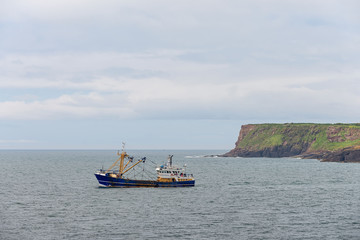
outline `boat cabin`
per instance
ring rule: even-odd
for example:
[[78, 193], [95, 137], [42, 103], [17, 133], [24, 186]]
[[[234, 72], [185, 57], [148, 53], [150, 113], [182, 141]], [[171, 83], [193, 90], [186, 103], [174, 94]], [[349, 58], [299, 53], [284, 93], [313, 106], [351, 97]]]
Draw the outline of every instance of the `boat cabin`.
[[172, 163], [172, 159], [173, 155], [169, 155], [167, 164], [156, 168], [157, 174], [157, 181], [168, 182], [186, 181], [190, 181], [194, 180], [194, 178], [192, 174], [187, 174], [186, 171], [186, 166], [185, 164], [183, 169], [177, 166], [173, 166]]

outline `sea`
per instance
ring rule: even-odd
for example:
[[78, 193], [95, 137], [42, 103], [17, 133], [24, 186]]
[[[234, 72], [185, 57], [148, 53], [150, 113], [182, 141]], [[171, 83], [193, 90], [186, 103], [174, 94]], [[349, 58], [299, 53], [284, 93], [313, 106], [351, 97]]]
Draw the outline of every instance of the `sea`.
[[118, 157], [115, 150], [0, 150], [0, 236], [0, 240], [25, 239], [200, 239], [339, 239], [360, 239], [360, 164], [352, 163], [332, 163], [309, 159], [283, 158], [224, 158], [210, 155], [224, 154], [227, 150], [127, 150], [128, 154], [138, 158], [146, 156], [148, 162], [160, 165], [165, 162], [169, 154], [173, 154], [173, 164], [186, 167], [188, 173], [193, 173], [196, 180], [195, 187], [181, 188], [103, 188], [99, 186], [94, 174], [97, 169], [109, 167]]

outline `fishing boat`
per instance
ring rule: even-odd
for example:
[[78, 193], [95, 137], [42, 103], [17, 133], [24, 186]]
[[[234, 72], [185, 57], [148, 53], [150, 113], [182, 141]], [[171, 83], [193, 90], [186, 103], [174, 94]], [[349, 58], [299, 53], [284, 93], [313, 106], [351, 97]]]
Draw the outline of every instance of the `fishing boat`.
[[102, 169], [98, 170], [95, 175], [99, 183], [100, 187], [190, 187], [195, 186], [195, 180], [192, 174], [186, 173], [186, 164], [183, 168], [173, 165], [172, 161], [173, 155], [169, 155], [168, 159], [166, 163], [160, 166], [156, 167], [156, 173], [155, 178], [148, 177], [147, 179], [131, 177], [132, 172], [134, 172], [135, 168], [141, 164], [147, 162], [146, 156], [137, 160], [134, 160], [134, 157], [130, 156], [125, 152], [124, 147], [121, 153], [118, 152], [119, 157], [113, 164], [110, 168], [106, 170]]

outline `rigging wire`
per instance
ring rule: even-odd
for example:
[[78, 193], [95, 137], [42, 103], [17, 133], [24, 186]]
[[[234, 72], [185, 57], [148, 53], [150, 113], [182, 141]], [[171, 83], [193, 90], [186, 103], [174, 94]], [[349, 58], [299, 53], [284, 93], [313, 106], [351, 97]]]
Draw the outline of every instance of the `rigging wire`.
[[134, 178], [135, 179], [141, 175], [142, 180], [144, 177], [144, 175], [149, 178], [155, 180], [156, 178], [156, 173], [154, 173], [154, 170], [151, 171], [147, 169], [146, 164], [147, 163], [143, 163], [142, 169], [139, 165], [138, 165], [133, 168], [128, 174], [124, 174], [129, 177], [132, 176], [129, 174], [133, 174]]

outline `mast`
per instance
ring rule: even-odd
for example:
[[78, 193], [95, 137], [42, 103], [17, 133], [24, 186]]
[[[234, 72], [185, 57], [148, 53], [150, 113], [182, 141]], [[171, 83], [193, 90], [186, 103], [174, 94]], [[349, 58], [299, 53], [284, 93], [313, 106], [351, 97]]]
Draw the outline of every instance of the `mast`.
[[168, 158], [168, 167], [172, 167], [172, 159], [173, 155], [169, 155]]
[[124, 169], [124, 161], [125, 157], [128, 157], [127, 153], [124, 151], [125, 147], [125, 142], [123, 142], [122, 145], [122, 153], [120, 155], [119, 173], [120, 178], [122, 178], [122, 176]]

